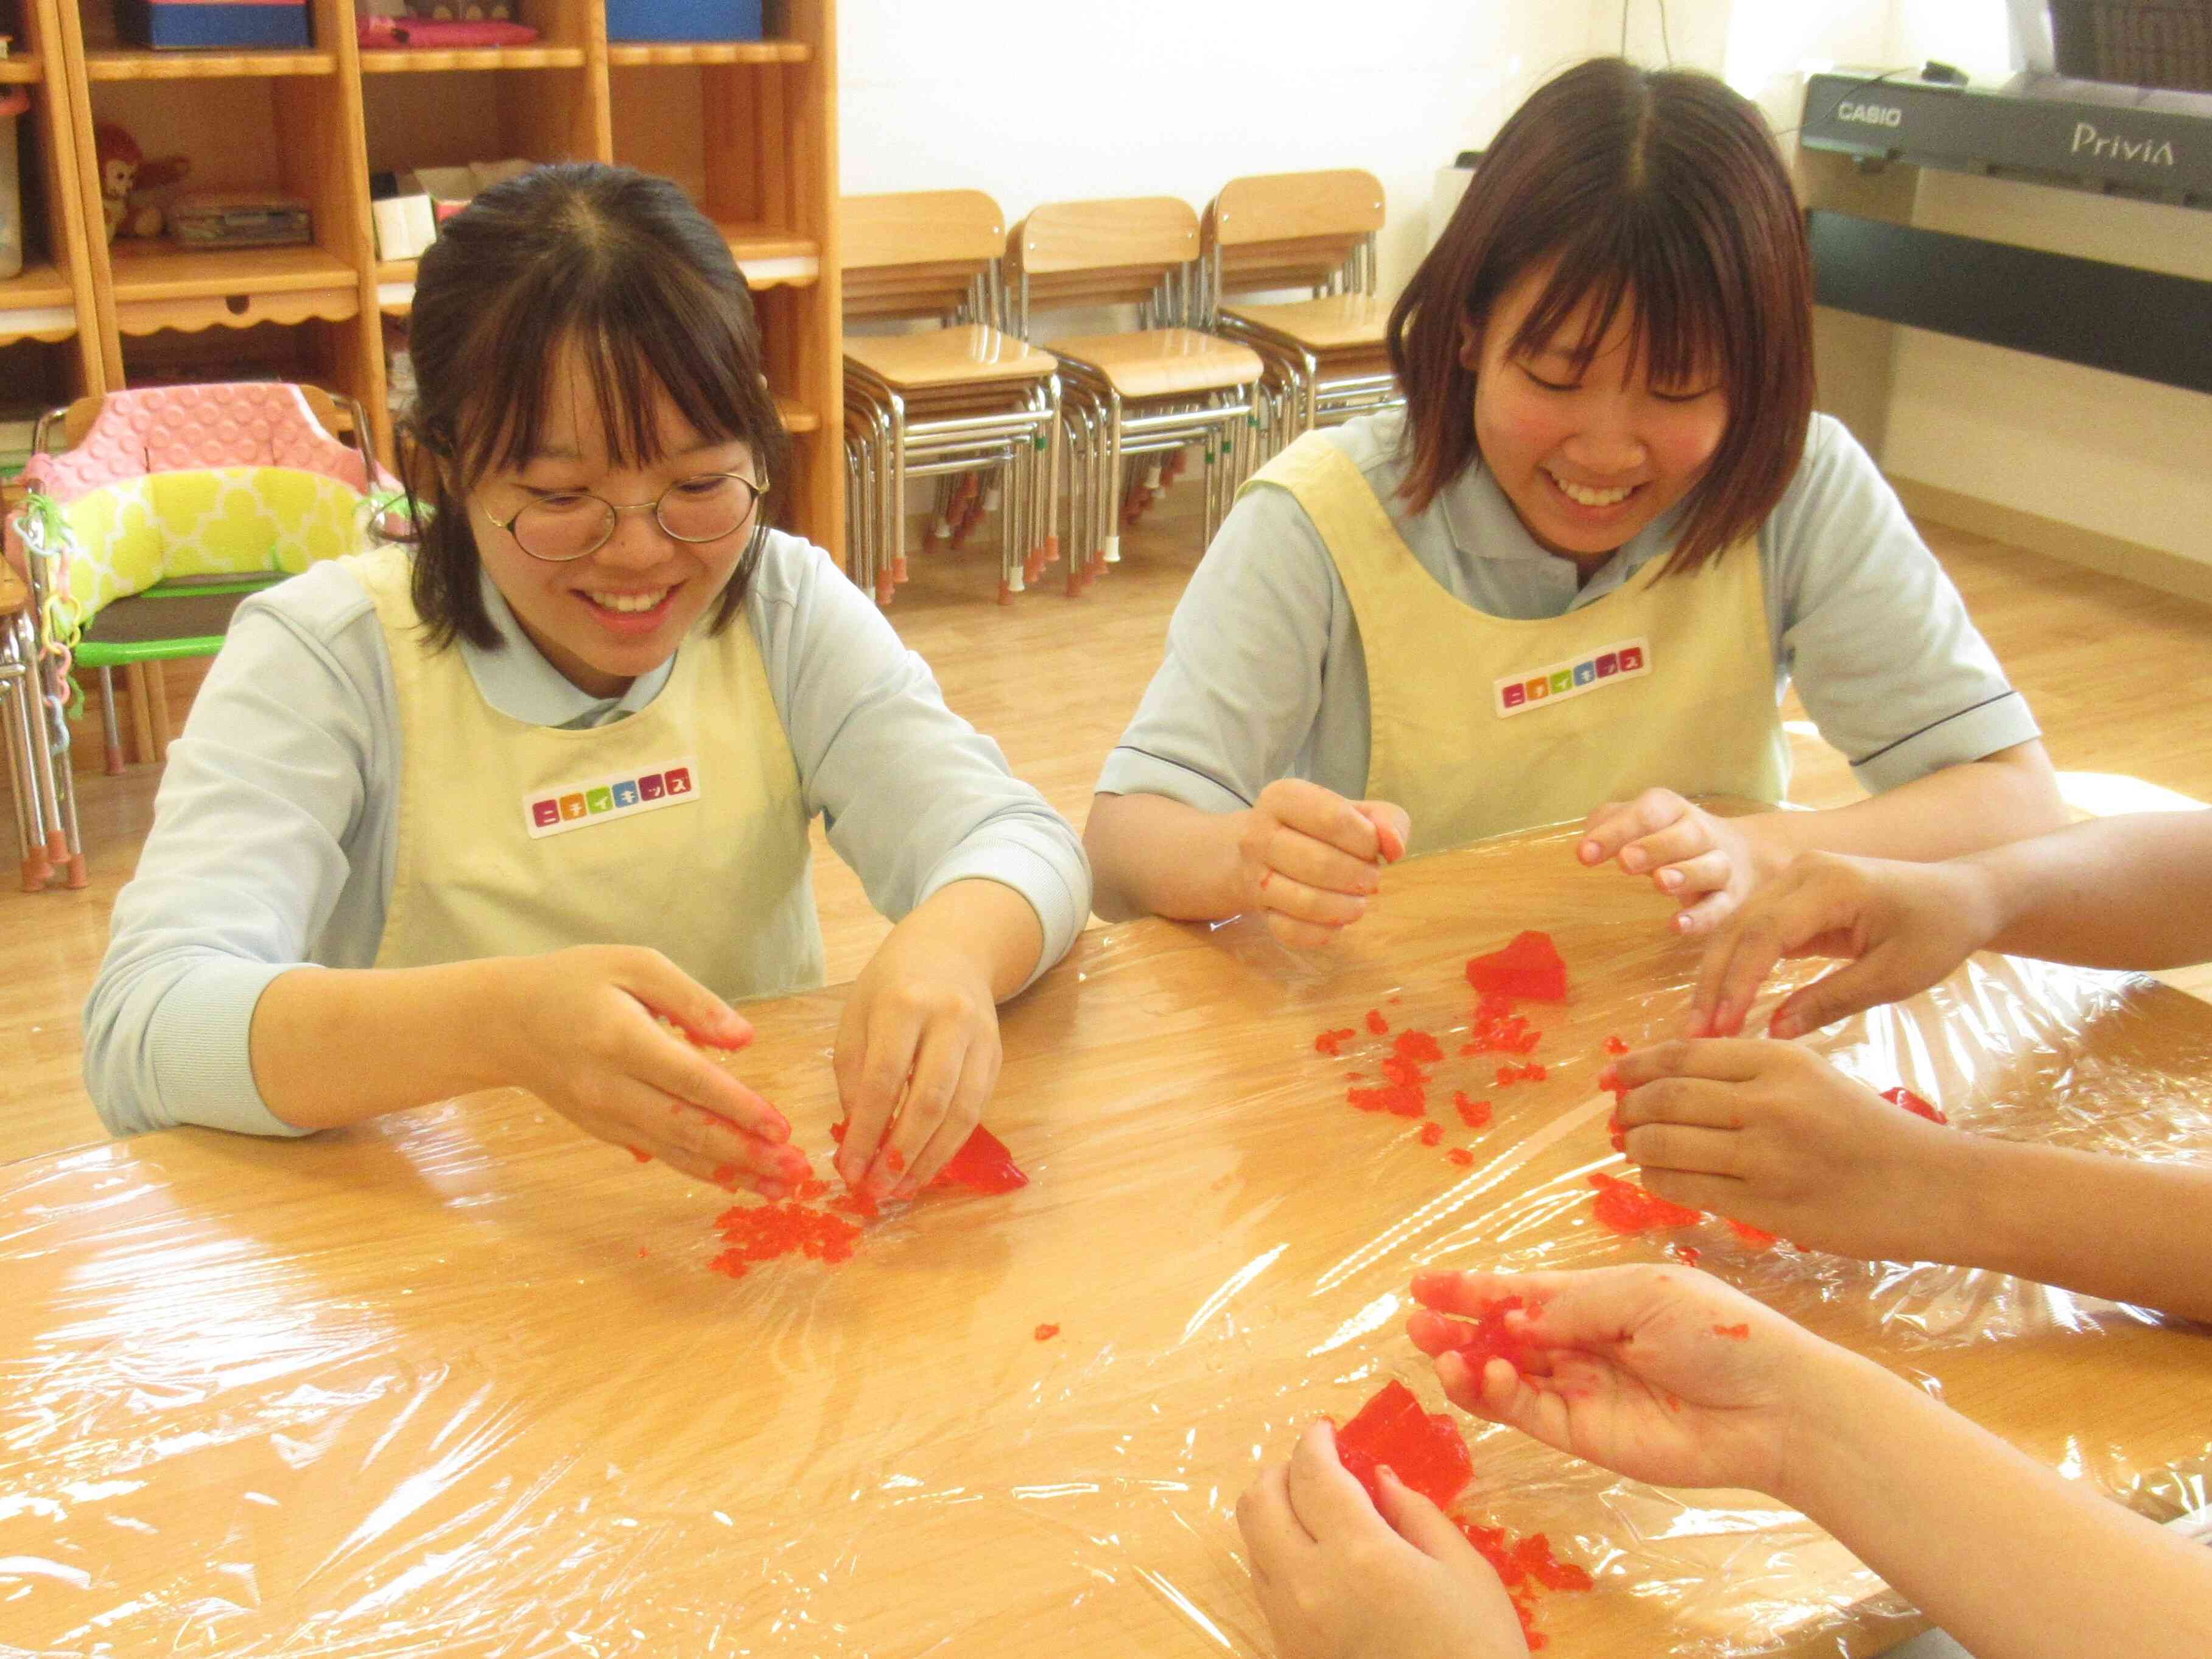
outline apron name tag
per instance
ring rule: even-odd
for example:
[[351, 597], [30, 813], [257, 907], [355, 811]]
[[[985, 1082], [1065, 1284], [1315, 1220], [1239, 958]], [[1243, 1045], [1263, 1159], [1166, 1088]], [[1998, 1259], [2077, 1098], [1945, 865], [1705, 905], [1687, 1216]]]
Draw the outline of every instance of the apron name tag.
[[1496, 680], [1493, 686], [1494, 709], [1499, 719], [1524, 714], [1625, 680], [1645, 677], [1651, 672], [1650, 647], [1646, 640], [1639, 638], [1607, 646], [1535, 671]]
[[663, 808], [692, 804], [700, 794], [696, 760], [687, 757], [639, 770], [531, 791], [522, 799], [523, 823], [530, 838], [538, 839], [617, 821]]

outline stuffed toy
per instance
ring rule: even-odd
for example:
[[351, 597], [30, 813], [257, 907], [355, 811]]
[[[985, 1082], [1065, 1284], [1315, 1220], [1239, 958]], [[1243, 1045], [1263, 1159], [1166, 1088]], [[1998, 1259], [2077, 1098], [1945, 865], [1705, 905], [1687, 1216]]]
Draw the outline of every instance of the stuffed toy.
[[130, 131], [115, 123], [101, 122], [95, 126], [95, 148], [101, 185], [103, 217], [107, 240], [112, 242], [118, 235], [151, 237], [161, 235], [165, 217], [159, 204], [134, 198], [135, 193], [169, 185], [184, 179], [190, 169], [189, 159], [173, 155], [149, 161]]

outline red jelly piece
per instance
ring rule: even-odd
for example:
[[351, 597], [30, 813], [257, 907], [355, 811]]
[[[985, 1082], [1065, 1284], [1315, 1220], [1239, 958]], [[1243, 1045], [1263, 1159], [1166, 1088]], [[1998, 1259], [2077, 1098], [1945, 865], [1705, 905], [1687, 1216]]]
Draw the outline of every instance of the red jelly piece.
[[1762, 1250], [1772, 1248], [1778, 1241], [1778, 1235], [1736, 1220], [1724, 1218], [1729, 1226], [1742, 1242], [1754, 1249]]
[[1939, 1125], [1948, 1125], [1949, 1120], [1942, 1110], [1913, 1091], [1900, 1085], [1883, 1091], [1882, 1097], [1904, 1109]]
[[1463, 1168], [1473, 1167], [1474, 1158], [1471, 1151], [1463, 1147], [1454, 1147], [1446, 1150], [1447, 1158], [1456, 1166]]
[[1573, 1564], [1559, 1561], [1552, 1552], [1547, 1535], [1540, 1532], [1524, 1537], [1514, 1549], [1515, 1559], [1528, 1575], [1547, 1588], [1558, 1590], [1579, 1591], [1590, 1589], [1593, 1582], [1586, 1571]]
[[1427, 1074], [1414, 1060], [1395, 1054], [1385, 1058], [1382, 1063], [1382, 1074], [1392, 1083], [1405, 1087], [1421, 1087], [1427, 1082]]
[[1624, 1054], [1629, 1051], [1630, 1046], [1626, 1040], [1617, 1035], [1609, 1035], [1604, 1040], [1604, 1048], [1607, 1053], [1615, 1055]]
[[1462, 1120], [1468, 1127], [1479, 1129], [1486, 1127], [1492, 1121], [1492, 1109], [1490, 1102], [1472, 1100], [1462, 1091], [1455, 1091], [1454, 1103]]
[[1470, 1318], [1451, 1320], [1452, 1350], [1461, 1355], [1469, 1370], [1479, 1376], [1490, 1358], [1504, 1358], [1519, 1371], [1534, 1348], [1524, 1334], [1508, 1327], [1505, 1316], [1512, 1310], [1524, 1309], [1528, 1305], [1520, 1296], [1508, 1296], [1486, 1302], [1474, 1311]]
[[1701, 1251], [1694, 1245], [1677, 1244], [1671, 1247], [1672, 1253], [1686, 1266], [1695, 1267], [1701, 1257]]
[[1034, 1333], [1035, 1340], [1040, 1342], [1049, 1340], [1060, 1333], [1060, 1326], [1054, 1323], [1041, 1323], [1036, 1328]]
[[725, 1164], [717, 1167], [712, 1173], [710, 1178], [713, 1183], [726, 1190], [735, 1190], [738, 1185], [738, 1170], [735, 1164]]
[[1010, 1193], [1027, 1185], [1029, 1178], [1015, 1164], [1006, 1146], [981, 1124], [931, 1182], [931, 1187], [961, 1186], [988, 1195]]
[[714, 1224], [728, 1248], [709, 1263], [710, 1270], [741, 1279], [753, 1263], [794, 1254], [832, 1264], [848, 1260], [860, 1235], [858, 1227], [835, 1216], [792, 1202], [732, 1206], [716, 1218]]
[[1500, 1087], [1509, 1086], [1517, 1080], [1518, 1075], [1517, 1069], [1510, 1066], [1502, 1066], [1498, 1067], [1495, 1075], [1496, 1085]]
[[1444, 1414], [1424, 1413], [1413, 1392], [1395, 1378], [1368, 1401], [1357, 1416], [1336, 1432], [1340, 1460], [1379, 1504], [1376, 1467], [1388, 1464], [1404, 1486], [1425, 1496], [1441, 1508], [1449, 1506], [1472, 1478], [1472, 1462], [1466, 1444], [1452, 1419]]
[[845, 1139], [848, 1127], [846, 1121], [841, 1120], [830, 1126], [830, 1133], [833, 1141], [841, 1144]]
[[1425, 1030], [1408, 1030], [1399, 1035], [1393, 1046], [1396, 1056], [1409, 1061], [1434, 1062], [1443, 1059], [1443, 1049], [1434, 1036]]
[[1322, 1031], [1315, 1039], [1316, 1051], [1332, 1057], [1339, 1055], [1343, 1043], [1354, 1038], [1358, 1034], [1353, 1027]]
[[1749, 1335], [1749, 1326], [1747, 1322], [1732, 1325], [1714, 1325], [1712, 1328], [1715, 1334], [1722, 1337], [1737, 1340], [1747, 1340]]
[[635, 1146], [629, 1146], [625, 1148], [637, 1162], [643, 1163], [653, 1161], [652, 1154]]
[[907, 1160], [902, 1152], [895, 1147], [887, 1150], [884, 1154], [885, 1163], [893, 1174], [903, 1174], [907, 1166]]
[[1388, 1033], [1389, 1027], [1388, 1020], [1379, 1009], [1371, 1009], [1365, 1014], [1365, 1024], [1370, 1032], [1377, 1035]]
[[1442, 1139], [1443, 1130], [1442, 1124], [1433, 1121], [1422, 1124], [1418, 1133], [1419, 1139], [1424, 1146], [1432, 1146], [1439, 1145]]
[[1668, 1202], [1638, 1185], [1595, 1172], [1589, 1178], [1589, 1184], [1597, 1190], [1593, 1206], [1597, 1219], [1610, 1229], [1626, 1234], [1698, 1225], [1704, 1218], [1703, 1212]]
[[1565, 967], [1549, 934], [1531, 931], [1519, 933], [1501, 950], [1471, 958], [1465, 968], [1468, 982], [1485, 996], [1499, 996], [1540, 1001], [1563, 1001], [1566, 994]]

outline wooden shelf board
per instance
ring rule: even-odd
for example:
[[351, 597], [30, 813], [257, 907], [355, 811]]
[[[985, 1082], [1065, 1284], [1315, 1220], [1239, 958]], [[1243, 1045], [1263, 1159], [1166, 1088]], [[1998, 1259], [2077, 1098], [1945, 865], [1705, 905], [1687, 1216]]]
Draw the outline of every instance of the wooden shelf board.
[[355, 268], [325, 251], [314, 246], [213, 250], [181, 250], [165, 241], [118, 242], [112, 251], [116, 298], [123, 303], [156, 299], [295, 292], [356, 286]]
[[19, 275], [0, 281], [0, 313], [21, 309], [41, 309], [73, 305], [74, 297], [70, 283], [56, 265], [49, 262], [27, 263]]
[[142, 50], [125, 48], [94, 48], [86, 52], [86, 76], [92, 82], [324, 76], [335, 73], [336, 59], [332, 53], [312, 50]]
[[513, 47], [447, 50], [364, 49], [360, 53], [360, 67], [363, 75], [456, 72], [579, 68], [586, 64], [586, 50], [578, 46], [550, 45]]
[[817, 241], [786, 228], [757, 222], [729, 221], [715, 218], [716, 228], [739, 262], [811, 258], [819, 255]]
[[810, 433], [817, 430], [821, 424], [819, 417], [814, 411], [793, 399], [778, 394], [774, 401], [787, 429], [793, 434]]
[[786, 40], [715, 42], [609, 43], [608, 61], [612, 67], [670, 66], [803, 63], [811, 58], [811, 48], [804, 42]]
[[0, 60], [0, 84], [35, 84], [41, 81], [43, 74], [43, 61], [37, 54], [19, 54]]

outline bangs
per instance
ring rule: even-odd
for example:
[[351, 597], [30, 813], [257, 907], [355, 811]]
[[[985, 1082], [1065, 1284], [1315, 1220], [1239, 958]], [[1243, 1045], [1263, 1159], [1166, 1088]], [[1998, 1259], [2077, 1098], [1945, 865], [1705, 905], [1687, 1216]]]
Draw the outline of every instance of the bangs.
[[[1554, 347], [1567, 353], [1577, 380], [1586, 374], [1607, 334], [1626, 317], [1629, 373], [1647, 373], [1651, 385], [1665, 388], [1701, 387], [1733, 380], [1738, 366], [1755, 359], [1736, 319], [1745, 315], [1745, 307], [1729, 307], [1705, 246], [1658, 215], [1632, 212], [1597, 225], [1556, 251], [1547, 281], [1509, 346], [1511, 355], [1522, 358]], [[1579, 312], [1583, 319], [1578, 334], [1569, 339], [1566, 333]]]
[[458, 447], [464, 471], [473, 477], [526, 464], [540, 452], [548, 418], [553, 383], [564, 356], [573, 360], [590, 389], [592, 409], [612, 465], [627, 470], [648, 466], [665, 458], [656, 407], [662, 392], [706, 443], [747, 441], [766, 463], [770, 462], [762, 430], [767, 393], [743, 381], [734, 366], [757, 359], [758, 345], [738, 337], [726, 307], [692, 285], [657, 283], [635, 278], [628, 283], [545, 283], [546, 292], [517, 294], [477, 336], [468, 384], [481, 389], [464, 406]]

